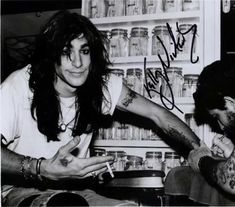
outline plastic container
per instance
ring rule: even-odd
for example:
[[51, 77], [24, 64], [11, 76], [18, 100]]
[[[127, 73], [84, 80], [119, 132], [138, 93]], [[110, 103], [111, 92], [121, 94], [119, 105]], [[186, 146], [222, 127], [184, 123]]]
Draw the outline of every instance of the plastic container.
[[[186, 54], [190, 54], [191, 50], [194, 54], [196, 52], [197, 36], [197, 35], [192, 27], [194, 25], [190, 24], [182, 24], [178, 26], [180, 27], [179, 28], [180, 32], [178, 32], [177, 39], [178, 37], [181, 43], [184, 41], [184, 46], [183, 44], [182, 52], [180, 53]], [[194, 41], [193, 39], [194, 36]]]
[[126, 0], [126, 14], [127, 16], [134, 15], [140, 15], [144, 13], [143, 10], [144, 12], [143, 0]]
[[182, 11], [182, 0], [163, 0], [164, 4], [164, 11], [167, 12], [178, 12]]
[[145, 158], [145, 169], [150, 170], [162, 170], [162, 152], [160, 152], [148, 151], [147, 153], [146, 151]]
[[148, 28], [140, 27], [135, 27], [131, 29], [130, 39], [129, 44], [129, 55], [132, 56], [145, 56], [147, 55], [148, 45]]
[[124, 171], [125, 166], [126, 162], [126, 156], [127, 156], [126, 152], [122, 151], [107, 151], [107, 155], [110, 155], [114, 157], [114, 164], [113, 162], [114, 171]]
[[154, 14], [163, 12], [163, 7], [162, 0], [144, 0], [146, 1], [145, 5], [146, 3], [146, 14]]
[[182, 10], [184, 11], [199, 10], [199, 6], [200, 8], [199, 4], [199, 0], [182, 0]]
[[194, 74], [185, 74], [184, 77], [183, 92], [183, 96], [186, 97], [192, 97], [193, 93], [196, 91], [198, 76], [200, 75]]
[[106, 0], [91, 0], [91, 18], [97, 18], [106, 17], [107, 9]]
[[180, 157], [177, 153], [173, 152], [165, 152], [164, 170], [166, 176], [170, 170], [175, 167], [180, 166], [181, 166]]
[[127, 36], [127, 30], [123, 29], [112, 29], [111, 31], [111, 35], [109, 48], [110, 56], [113, 57], [127, 57], [128, 55], [129, 40]]
[[125, 170], [129, 171], [132, 170], [143, 170], [143, 158], [138, 156], [130, 155], [129, 156], [128, 154], [127, 159]]
[[[165, 46], [165, 50], [166, 48], [168, 55], [171, 51], [171, 43], [170, 45], [171, 38], [168, 31], [167, 26], [163, 25], [159, 25], [161, 26], [156, 26], [152, 31], [153, 34], [152, 39], [152, 55], [156, 55], [160, 54], [161, 55], [166, 53], [164, 49]], [[163, 46], [161, 42], [159, 41], [157, 37], [159, 37], [163, 43], [164, 45], [164, 47]]]

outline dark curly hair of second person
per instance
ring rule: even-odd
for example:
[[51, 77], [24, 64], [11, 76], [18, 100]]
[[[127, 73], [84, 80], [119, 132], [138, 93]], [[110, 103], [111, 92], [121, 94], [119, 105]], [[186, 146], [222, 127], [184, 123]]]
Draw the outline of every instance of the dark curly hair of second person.
[[90, 21], [90, 20], [76, 13], [71, 13], [68, 11], [61, 11], [52, 16], [52, 17], [41, 31], [36, 40], [36, 47], [30, 62], [31, 64], [30, 78], [29, 85], [34, 94], [31, 107], [31, 113], [34, 119], [37, 119], [38, 127], [40, 132], [47, 136], [48, 141], [58, 141], [57, 136], [59, 132], [58, 125], [60, 107], [58, 95], [53, 85], [56, 78], [55, 68], [55, 64], [60, 65], [61, 57], [64, 48], [71, 48], [70, 44], [72, 40], [82, 35], [87, 39], [90, 50], [91, 62], [89, 75], [85, 83], [77, 89], [76, 98], [78, 104], [76, 104], [77, 109], [75, 125], [73, 131], [74, 135], [78, 135], [89, 132], [93, 129], [97, 127], [98, 121], [101, 114], [101, 105], [104, 98], [102, 90], [106, 79], [104, 78], [108, 73], [108, 66], [110, 63], [108, 58], [108, 54], [104, 46], [105, 38]]
[[208, 112], [208, 110], [215, 109], [221, 109], [221, 110], [225, 109], [225, 104], [224, 97], [229, 96], [235, 99], [235, 63], [230, 60], [225, 60], [221, 61], [216, 61], [209, 65], [204, 68], [199, 77], [196, 91], [193, 95], [195, 103], [195, 110], [194, 117], [198, 125], [205, 124], [209, 124], [214, 132], [221, 133], [220, 127], [219, 127], [217, 122]]

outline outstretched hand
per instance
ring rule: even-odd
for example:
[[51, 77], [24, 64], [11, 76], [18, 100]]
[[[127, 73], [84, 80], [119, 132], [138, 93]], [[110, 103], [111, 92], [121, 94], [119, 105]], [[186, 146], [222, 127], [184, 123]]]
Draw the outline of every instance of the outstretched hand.
[[106, 162], [113, 163], [113, 157], [111, 156], [105, 156], [85, 158], [80, 158], [75, 156], [71, 153], [78, 145], [80, 141], [80, 137], [76, 136], [69, 142], [65, 145], [60, 148], [54, 156], [50, 159], [43, 160], [41, 167], [41, 175], [47, 178], [52, 180], [67, 179], [82, 179], [86, 177], [90, 176], [95, 172], [98, 176], [98, 174], [107, 170], [106, 163]]

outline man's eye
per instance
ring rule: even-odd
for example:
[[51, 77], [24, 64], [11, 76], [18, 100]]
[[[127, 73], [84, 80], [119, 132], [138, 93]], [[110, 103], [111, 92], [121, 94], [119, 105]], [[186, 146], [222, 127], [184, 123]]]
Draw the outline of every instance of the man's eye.
[[88, 49], [82, 49], [80, 52], [85, 55], [89, 54], [90, 52], [90, 50]]

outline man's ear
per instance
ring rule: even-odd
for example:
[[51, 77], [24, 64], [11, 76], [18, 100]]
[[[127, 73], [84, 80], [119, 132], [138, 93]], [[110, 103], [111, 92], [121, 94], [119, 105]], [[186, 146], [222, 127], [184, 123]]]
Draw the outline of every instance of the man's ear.
[[229, 96], [225, 96], [224, 98], [225, 102], [225, 105], [226, 109], [230, 110], [231, 111], [235, 112], [235, 99]]

